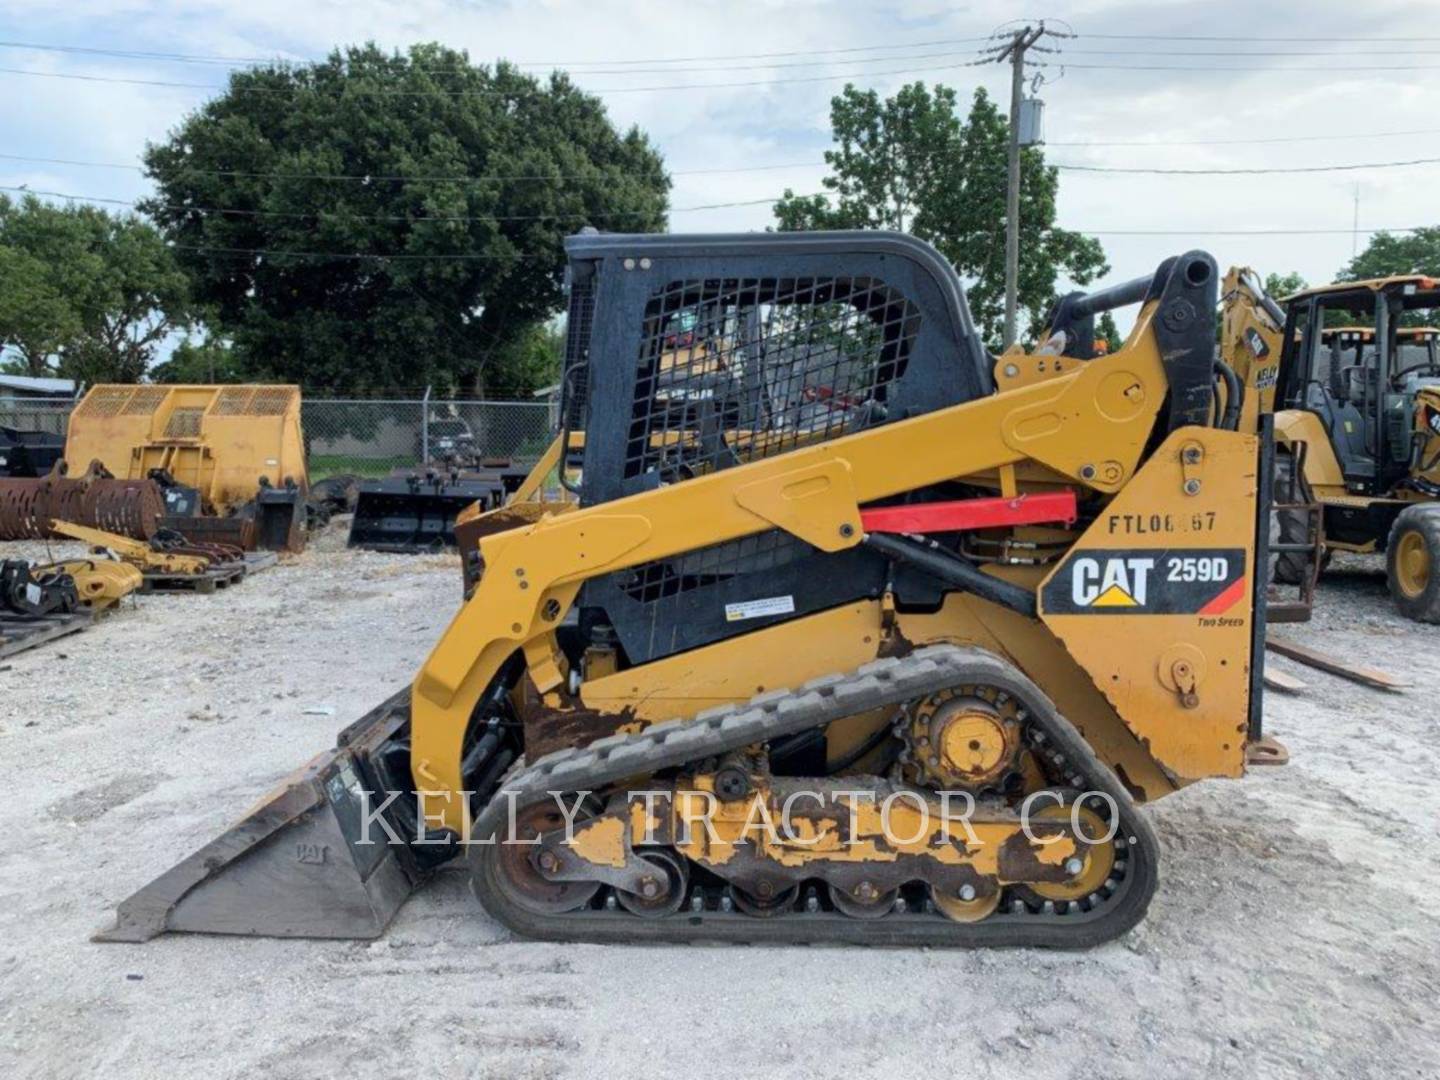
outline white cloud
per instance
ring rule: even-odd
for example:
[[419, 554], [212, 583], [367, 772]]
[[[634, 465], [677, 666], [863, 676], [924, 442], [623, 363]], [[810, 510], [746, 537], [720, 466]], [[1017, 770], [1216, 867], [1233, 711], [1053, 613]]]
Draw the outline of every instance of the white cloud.
[[[698, 82], [761, 82], [765, 86], [604, 94], [618, 124], [640, 123], [679, 171], [819, 160], [828, 140], [827, 101], [844, 82], [778, 82], [840, 72], [889, 92], [908, 78], [859, 73], [942, 66], [946, 59], [751, 70], [754, 64], [797, 64], [818, 58], [804, 55], [749, 62], [721, 59], [732, 55], [838, 49], [973, 36], [1014, 17], [1013, 4], [983, 0], [964, 6], [933, 0], [838, 4], [807, 0], [445, 2], [441, 0], [200, 0], [191, 3], [77, 0], [62, 8], [37, 0], [9, 0], [0, 16], [3, 38], [149, 50], [248, 56], [315, 56], [336, 45], [372, 39], [390, 48], [428, 39], [467, 49], [476, 60], [562, 61], [581, 67], [622, 58], [700, 57], [667, 73], [577, 76], [591, 90]], [[1388, 55], [1342, 60], [1274, 53], [1335, 51], [1347, 46], [1262, 40], [1316, 36], [1440, 34], [1426, 0], [1367, 3], [1363, 21], [1352, 2], [1241, 4], [1223, 0], [1130, 3], [1084, 0], [1051, 9], [1086, 36], [1066, 44], [1064, 76], [1042, 88], [1053, 142], [1241, 139], [1433, 127], [1440, 75], [1432, 57], [1398, 57], [1407, 50], [1440, 50], [1440, 43], [1373, 46]], [[1298, 270], [1314, 281], [1329, 278], [1350, 255], [1354, 184], [1360, 182], [1362, 228], [1429, 224], [1436, 169], [1230, 178], [1066, 174], [1061, 183], [1061, 223], [1076, 228], [1172, 230], [1176, 236], [1103, 237], [1117, 279], [1145, 273], [1172, 251], [1204, 245], [1224, 263], [1248, 262], [1263, 270]], [[89, 160], [136, 160], [145, 140], [162, 138], [204, 95], [182, 90], [0, 75], [0, 87], [18, 106], [0, 114], [0, 137], [9, 153]], [[1431, 156], [1434, 137], [1241, 146], [1051, 147], [1051, 161], [1166, 168], [1270, 166]], [[784, 171], [676, 176], [675, 206], [770, 197], [786, 187], [818, 191], [819, 164]], [[223, 68], [197, 64], [150, 64], [5, 49], [0, 66], [211, 83], [223, 81]], [[0, 181], [132, 199], [145, 191], [137, 173], [0, 162]], [[761, 229], [772, 220], [765, 206], [675, 215], [676, 230]], [[988, 66], [915, 75], [955, 85], [965, 100], [975, 84], [1005, 93], [1005, 70]], [[1145, 33], [1252, 36], [1245, 42], [1141, 42], [1098, 35]], [[1333, 236], [1217, 237], [1216, 228], [1337, 228]], [[1192, 66], [1178, 71], [1091, 70], [1080, 64]], [[1219, 53], [1186, 61], [1166, 51]], [[950, 46], [963, 61], [976, 46]]]

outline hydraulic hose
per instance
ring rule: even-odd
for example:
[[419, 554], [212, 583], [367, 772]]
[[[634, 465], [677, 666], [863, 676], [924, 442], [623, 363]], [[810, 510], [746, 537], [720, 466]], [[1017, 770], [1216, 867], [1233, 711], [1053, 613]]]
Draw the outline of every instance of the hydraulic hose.
[[1217, 426], [1224, 430], [1237, 430], [1241, 410], [1244, 398], [1244, 388], [1233, 369], [1224, 361], [1217, 357], [1214, 362], [1214, 371], [1218, 378], [1224, 382], [1226, 387], [1226, 406]]

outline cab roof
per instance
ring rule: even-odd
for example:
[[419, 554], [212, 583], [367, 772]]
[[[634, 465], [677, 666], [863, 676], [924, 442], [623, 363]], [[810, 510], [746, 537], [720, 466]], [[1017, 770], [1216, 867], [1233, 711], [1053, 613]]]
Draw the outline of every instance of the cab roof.
[[1285, 297], [1283, 302], [1288, 303], [1315, 295], [1339, 293], [1367, 289], [1373, 292], [1389, 291], [1409, 285], [1413, 285], [1417, 291], [1431, 291], [1440, 289], [1440, 279], [1424, 275], [1401, 275], [1357, 281], [1335, 283], [1307, 288]]

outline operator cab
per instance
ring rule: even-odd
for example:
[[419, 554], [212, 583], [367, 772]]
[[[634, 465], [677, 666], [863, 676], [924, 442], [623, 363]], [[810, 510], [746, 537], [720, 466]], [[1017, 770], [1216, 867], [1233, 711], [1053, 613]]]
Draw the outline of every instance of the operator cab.
[[1440, 307], [1440, 282], [1419, 275], [1333, 285], [1306, 291], [1289, 298], [1281, 392], [1285, 406], [1312, 412], [1321, 419], [1344, 477], [1347, 490], [1358, 495], [1383, 495], [1407, 475], [1412, 457], [1414, 393], [1424, 385], [1440, 385], [1440, 332], [1432, 325]]

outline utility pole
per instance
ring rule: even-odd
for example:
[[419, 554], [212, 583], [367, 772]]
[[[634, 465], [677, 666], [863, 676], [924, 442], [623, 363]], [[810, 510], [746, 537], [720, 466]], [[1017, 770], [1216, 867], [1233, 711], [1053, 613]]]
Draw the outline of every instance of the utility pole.
[[1360, 185], [1357, 180], [1354, 185], [1353, 198], [1352, 237], [1352, 260], [1358, 253], [1358, 223], [1360, 200]]
[[1010, 59], [1012, 69], [1009, 132], [1005, 263], [1004, 348], [1008, 349], [1016, 340], [1019, 244], [1020, 144], [1019, 126], [1024, 82], [1025, 52], [1048, 32], [1042, 22], [1039, 27], [1025, 26], [1014, 32], [1010, 42], [996, 56], [997, 63]]

